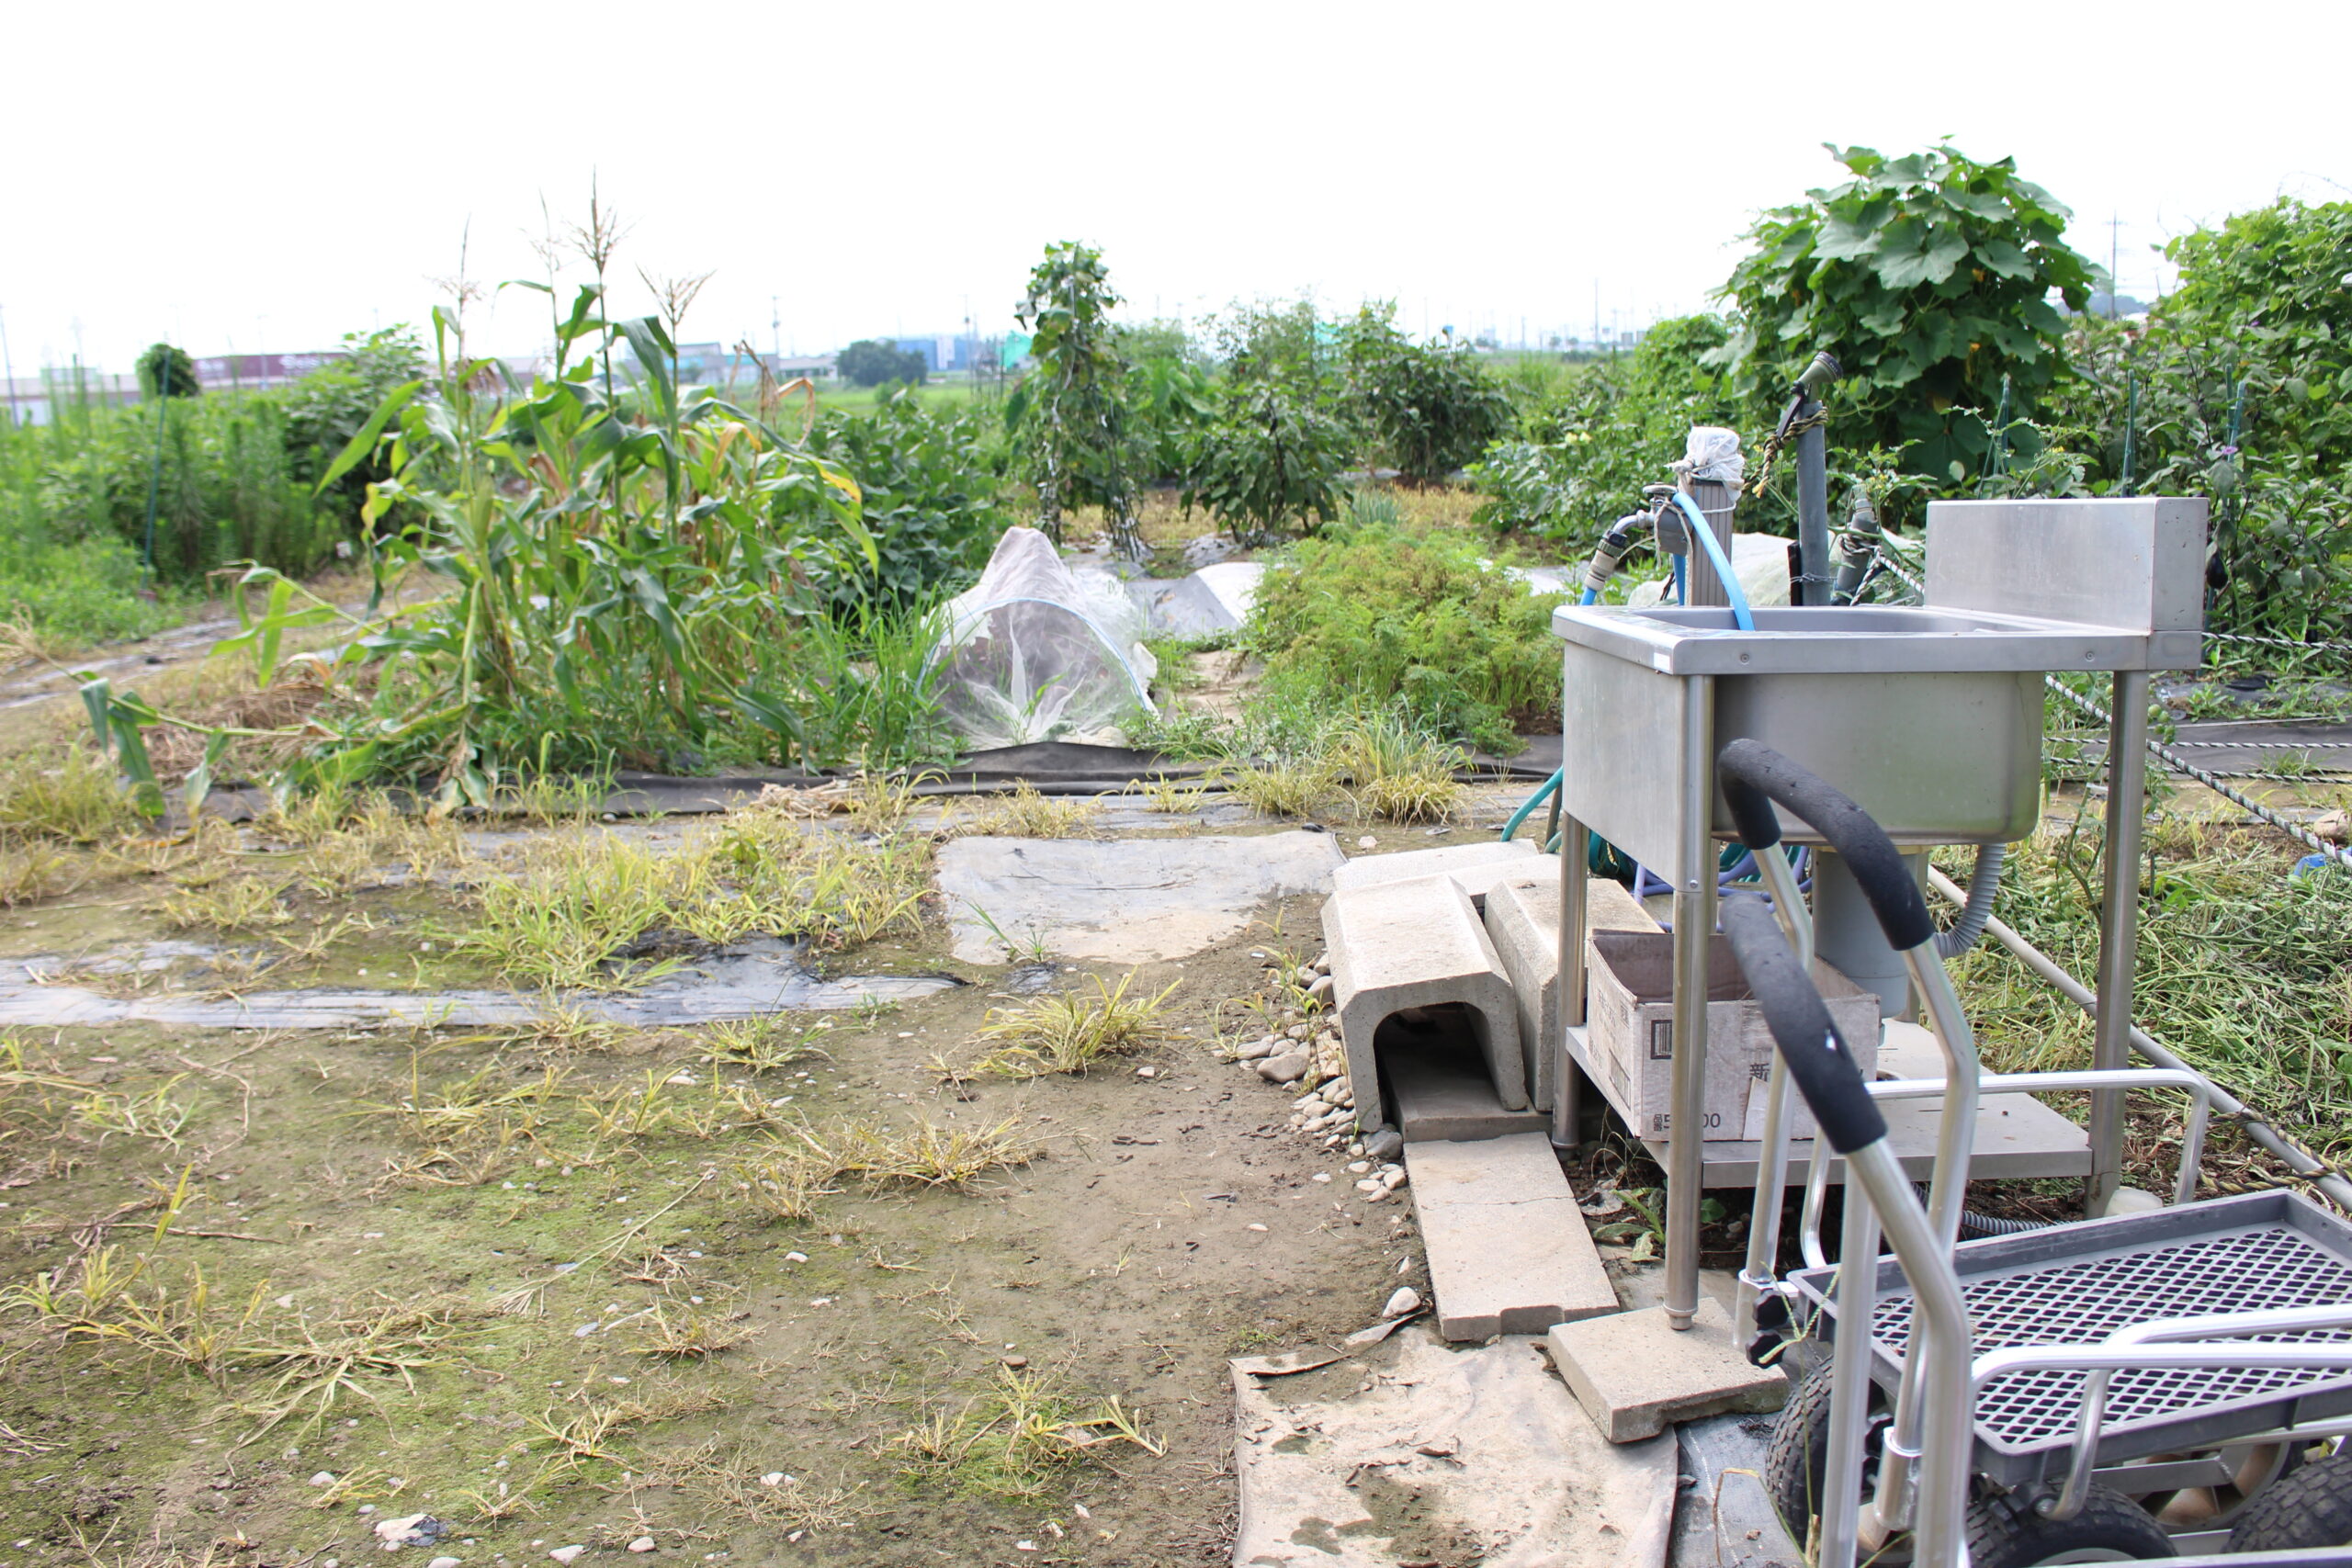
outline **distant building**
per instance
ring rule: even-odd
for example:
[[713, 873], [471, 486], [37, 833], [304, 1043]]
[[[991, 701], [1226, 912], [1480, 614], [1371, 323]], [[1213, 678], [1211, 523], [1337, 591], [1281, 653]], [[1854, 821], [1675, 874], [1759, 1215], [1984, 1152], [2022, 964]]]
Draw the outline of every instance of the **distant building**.
[[343, 350], [281, 354], [229, 355], [195, 359], [194, 363], [198, 382], [207, 390], [237, 389], [254, 389], [281, 386], [350, 357]]
[[101, 407], [140, 402], [142, 391], [134, 374], [112, 374], [75, 367], [62, 370], [46, 370], [40, 376], [6, 378], [5, 394], [0, 394], [0, 405], [18, 424], [49, 424], [59, 412], [80, 403]]

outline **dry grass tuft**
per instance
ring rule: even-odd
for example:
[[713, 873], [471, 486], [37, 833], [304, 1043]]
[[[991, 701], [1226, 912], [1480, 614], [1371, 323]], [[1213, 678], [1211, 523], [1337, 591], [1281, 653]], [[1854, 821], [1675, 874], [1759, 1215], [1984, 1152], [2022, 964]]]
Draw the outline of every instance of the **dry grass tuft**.
[[894, 1438], [890, 1445], [911, 1459], [911, 1475], [943, 1474], [966, 1493], [1017, 1498], [1037, 1497], [1063, 1472], [1105, 1447], [1125, 1443], [1157, 1456], [1165, 1450], [1115, 1395], [1091, 1399], [1065, 1393], [1049, 1375], [1004, 1368], [988, 1391], [955, 1410], [942, 1410]]
[[1012, 792], [999, 795], [954, 825], [958, 834], [1042, 839], [1091, 838], [1101, 834], [1102, 808], [1099, 798], [1046, 796], [1024, 780]]
[[1111, 988], [1095, 977], [1095, 998], [1071, 993], [1044, 997], [1017, 1009], [992, 1010], [978, 1036], [996, 1045], [975, 1064], [976, 1071], [998, 1077], [1026, 1079], [1055, 1074], [1082, 1074], [1104, 1057], [1132, 1055], [1167, 1037], [1154, 1021], [1176, 986], [1172, 983], [1155, 997], [1128, 997], [1132, 974]]

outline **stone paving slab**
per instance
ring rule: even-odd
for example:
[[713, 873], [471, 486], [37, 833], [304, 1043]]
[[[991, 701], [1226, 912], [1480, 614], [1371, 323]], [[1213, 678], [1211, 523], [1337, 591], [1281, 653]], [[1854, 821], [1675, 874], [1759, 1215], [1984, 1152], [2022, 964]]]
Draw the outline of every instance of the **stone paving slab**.
[[[1482, 918], [1513, 991], [1532, 1104], [1549, 1112], [1557, 1093], [1559, 1074], [1570, 1066], [1557, 1044], [1562, 1030], [1558, 980], [1558, 937], [1562, 906], [1558, 857], [1546, 855], [1503, 864], [1485, 897]], [[1604, 877], [1588, 880], [1587, 931], [1656, 931], [1659, 927], [1622, 885]]]
[[945, 904], [955, 957], [968, 963], [1000, 964], [1011, 960], [1011, 943], [1064, 957], [1119, 963], [1138, 963], [1184, 957], [1236, 935], [1267, 902], [1323, 889], [1345, 856], [1329, 833], [1293, 830], [1259, 835], [1106, 840], [965, 837], [949, 841], [937, 853], [937, 880]]
[[1448, 1340], [1480, 1340], [1500, 1334], [1538, 1333], [1556, 1325], [1620, 1311], [1617, 1295], [1545, 1133], [1537, 1131], [1473, 1142], [1407, 1142], [1405, 1158], [1426, 1251], [1441, 1332]]

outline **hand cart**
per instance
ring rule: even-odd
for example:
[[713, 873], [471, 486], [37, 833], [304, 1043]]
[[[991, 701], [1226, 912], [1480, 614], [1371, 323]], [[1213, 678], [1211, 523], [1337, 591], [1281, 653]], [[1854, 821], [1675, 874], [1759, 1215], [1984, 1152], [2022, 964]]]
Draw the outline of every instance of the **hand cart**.
[[[1884, 1122], [1796, 955], [1761, 900], [1726, 903], [1723, 922], [1791, 1076], [1860, 1190], [1849, 1192], [1846, 1258], [1875, 1258], [1881, 1224], [1898, 1256], [1871, 1269], [1805, 1269], [1789, 1282], [1835, 1348], [1827, 1387], [1792, 1401], [1774, 1448], [1811, 1455], [1824, 1439], [1816, 1498], [1823, 1568], [1849, 1568], [1863, 1520], [1860, 1487], [1871, 1384], [1915, 1393], [1918, 1442], [1905, 1446], [1900, 1417], [1885, 1430], [1874, 1517], [1910, 1529], [1917, 1561], [2001, 1568], [2089, 1557], [2172, 1556], [2176, 1547], [2160, 1524], [2109, 1485], [2125, 1461], [2263, 1441], [2291, 1450], [2320, 1434], [2313, 1425], [2352, 1411], [2352, 1226], [2290, 1193], [2254, 1194], [1953, 1246], [1936, 1199], [1949, 1194], [1954, 1217], [1966, 1170], [1938, 1162], [1928, 1217], [1884, 1143]], [[1727, 796], [1760, 863], [1772, 839], [1747, 831], [1765, 804], [1732, 795], [1744, 783], [1726, 755]], [[1819, 781], [1763, 752], [1781, 771], [1773, 799], [1804, 790], [1861, 815]], [[2193, 1483], [2198, 1461], [2175, 1459], [2140, 1472], [2157, 1487]], [[1916, 926], [1889, 925], [1897, 950], [1917, 949]], [[1871, 1322], [1868, 1336], [1835, 1335], [1839, 1318]], [[1946, 1037], [1947, 1050], [1965, 1046], [1964, 1022]], [[1903, 915], [1899, 893], [1879, 906]]]

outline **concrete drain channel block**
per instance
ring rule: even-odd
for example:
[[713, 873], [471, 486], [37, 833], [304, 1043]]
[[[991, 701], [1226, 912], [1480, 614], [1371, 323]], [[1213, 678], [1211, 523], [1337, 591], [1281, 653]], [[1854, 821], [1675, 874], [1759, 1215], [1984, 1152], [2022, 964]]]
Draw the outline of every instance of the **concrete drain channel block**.
[[1322, 918], [1350, 1076], [1365, 1117], [1377, 1115], [1379, 1074], [1374, 1042], [1383, 1021], [1399, 1011], [1452, 1004], [1466, 1005], [1476, 1015], [1480, 1047], [1495, 1094], [1504, 1111], [1524, 1111], [1529, 1101], [1511, 987], [1466, 892], [1445, 875], [1430, 876], [1340, 890], [1323, 906]]
[[1690, 1329], [1672, 1329], [1664, 1307], [1562, 1323], [1549, 1332], [1547, 1343], [1555, 1365], [1579, 1403], [1611, 1443], [1627, 1443], [1648, 1438], [1679, 1423], [1727, 1413], [1776, 1411], [1784, 1402], [1790, 1386], [1782, 1371], [1752, 1366], [1732, 1340], [1729, 1315], [1720, 1303], [1710, 1298], [1702, 1301]]
[[1537, 1131], [1473, 1142], [1407, 1142], [1405, 1156], [1427, 1257], [1442, 1335], [1451, 1341], [1478, 1341], [1501, 1334], [1540, 1334], [1558, 1325], [1620, 1311], [1618, 1299], [1546, 1134]]
[[[1551, 1111], [1557, 1092], [1557, 1074], [1564, 1064], [1559, 1051], [1543, 1049], [1543, 1043], [1562, 1037], [1558, 987], [1558, 938], [1562, 907], [1558, 856], [1542, 855], [1501, 863], [1484, 897], [1482, 919], [1512, 988], [1531, 1101], [1538, 1110]], [[1605, 877], [1588, 881], [1588, 931], [1655, 931], [1659, 926], [1623, 886]]]

